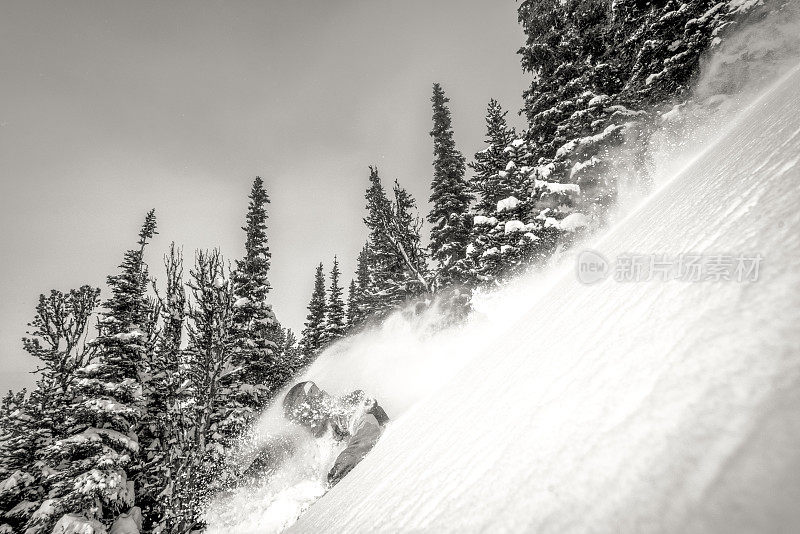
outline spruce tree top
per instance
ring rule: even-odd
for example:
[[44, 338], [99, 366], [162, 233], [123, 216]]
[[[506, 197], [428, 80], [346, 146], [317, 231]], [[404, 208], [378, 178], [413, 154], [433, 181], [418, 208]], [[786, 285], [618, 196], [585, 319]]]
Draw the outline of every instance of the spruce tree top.
[[241, 228], [246, 232], [245, 253], [243, 260], [237, 260], [237, 285], [242, 284], [236, 289], [241, 292], [240, 296], [245, 296], [255, 301], [262, 301], [271, 288], [268, 279], [271, 256], [267, 239], [267, 216], [266, 206], [270, 201], [261, 178], [256, 176], [249, 196], [250, 200], [246, 217], [246, 226]]
[[[487, 127], [485, 142], [488, 146], [483, 150], [475, 154], [474, 160], [469, 166], [476, 172], [472, 181], [472, 190], [481, 195], [475, 207], [478, 214], [488, 216], [495, 210], [497, 202], [515, 193], [510, 186], [509, 188], [507, 166], [511, 159], [511, 154], [507, 148], [514, 140], [516, 136], [514, 129], [508, 126], [505, 117], [507, 113], [496, 100], [491, 99], [488, 105], [485, 122]], [[517, 166], [522, 162], [516, 161]]]
[[142, 327], [146, 321], [148, 308], [146, 296], [148, 281], [147, 267], [143, 260], [144, 250], [148, 242], [156, 233], [156, 223], [155, 210], [151, 209], [147, 214], [139, 233], [138, 248], [129, 250], [125, 253], [123, 261], [120, 267], [121, 273], [106, 277], [112, 295], [104, 304], [107, 311], [103, 313], [102, 325], [106, 334], [113, 334], [130, 330], [131, 328]]
[[308, 312], [304, 329], [302, 333], [302, 351], [304, 355], [308, 357], [314, 354], [321, 348], [324, 341], [325, 318], [326, 308], [326, 301], [325, 278], [323, 270], [323, 265], [321, 262], [316, 269], [314, 288], [310, 302], [308, 306]]
[[430, 200], [432, 207], [427, 219], [432, 225], [430, 246], [432, 258], [438, 263], [440, 284], [446, 285], [458, 276], [457, 262], [464, 258], [466, 246], [469, 236], [469, 226], [467, 214], [471, 198], [465, 178], [465, 157], [455, 148], [450, 111], [447, 105], [449, 101], [440, 85], [436, 83], [433, 87], [433, 95], [431, 99], [433, 106], [433, 128], [430, 133], [434, 141], [434, 173], [432, 183]]

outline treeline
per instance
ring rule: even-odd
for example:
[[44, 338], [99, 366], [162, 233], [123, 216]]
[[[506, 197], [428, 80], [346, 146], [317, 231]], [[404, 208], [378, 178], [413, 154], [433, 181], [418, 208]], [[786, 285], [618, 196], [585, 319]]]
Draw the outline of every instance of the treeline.
[[[370, 166], [365, 196], [367, 238], [346, 291], [336, 257], [327, 278], [323, 264], [316, 266], [306, 322], [300, 336], [280, 325], [269, 303], [271, 256], [266, 232], [268, 196], [260, 177], [254, 181], [245, 218], [245, 255], [230, 266], [218, 251], [197, 251], [187, 272], [180, 248], [173, 244], [164, 259], [166, 278], [161, 284], [152, 281], [143, 255], [157, 228], [154, 212], [147, 213], [135, 246], [125, 253], [119, 272], [107, 278], [109, 296], [100, 306], [100, 289], [87, 286], [41, 296], [22, 347], [38, 361], [38, 383], [32, 391], [9, 392], [0, 405], [0, 532], [47, 533], [82, 528], [81, 532], [188, 532], [202, 527], [201, 504], [207, 496], [237, 479], [236, 467], [226, 465], [226, 453], [285, 384], [329, 344], [409, 304], [441, 299], [453, 321], [467, 313], [474, 289], [495, 286], [529, 268], [535, 268], [577, 238], [604, 225], [619, 188], [616, 176], [635, 176], [646, 184], [648, 163], [643, 148], [665, 110], [685, 99], [703, 54], [715, 46], [745, 16], [757, 17], [788, 4], [774, 2], [768, 6], [714, 1], [523, 0], [517, 14], [528, 39], [519, 51], [523, 70], [533, 78], [523, 94], [527, 128], [519, 133], [509, 126], [502, 105], [493, 99], [487, 105], [485, 146], [468, 161], [456, 145], [447, 96], [439, 84], [433, 84], [432, 107], [433, 168], [428, 213], [428, 246], [423, 246], [423, 224], [414, 198], [395, 180], [387, 187], [376, 168]], [[95, 316], [97, 336], [88, 340]]]
[[[162, 285], [151, 278], [143, 253], [156, 232], [155, 212], [147, 213], [135, 247], [125, 253], [118, 273], [107, 277], [109, 296], [100, 309], [100, 289], [86, 286], [64, 293], [54, 290], [40, 298], [22, 346], [38, 363], [39, 380], [34, 391], [8, 392], [2, 403], [2, 466], [4, 480], [0, 490], [5, 532], [52, 532], [71, 531], [102, 532], [116, 520], [117, 528], [143, 524], [148, 532], [188, 532], [200, 525], [200, 505], [208, 495], [232, 482], [237, 474], [234, 466], [226, 465], [226, 451], [241, 438], [278, 389], [306, 363], [294, 345], [292, 332], [281, 327], [268, 301], [271, 254], [267, 242], [266, 228], [268, 196], [259, 177], [253, 183], [246, 219], [245, 256], [229, 266], [218, 250], [197, 251], [187, 273], [181, 251], [174, 243], [164, 258], [166, 277]], [[91, 320], [96, 316], [96, 337], [91, 339]]]

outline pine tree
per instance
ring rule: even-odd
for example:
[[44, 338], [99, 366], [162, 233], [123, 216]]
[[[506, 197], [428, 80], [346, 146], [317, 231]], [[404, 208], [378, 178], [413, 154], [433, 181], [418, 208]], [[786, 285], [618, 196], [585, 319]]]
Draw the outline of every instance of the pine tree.
[[39, 424], [39, 418], [43, 415], [38, 408], [38, 402], [33, 398], [36, 392], [45, 389], [38, 387], [29, 397], [25, 389], [16, 393], [9, 391], [0, 405], [0, 532], [4, 533], [24, 532], [26, 525], [45, 499], [47, 494], [45, 474], [41, 472], [43, 466], [37, 466], [38, 448], [51, 440], [46, 425]]
[[436, 83], [433, 87], [433, 128], [430, 133], [434, 141], [434, 170], [430, 200], [432, 207], [427, 219], [432, 225], [430, 237], [431, 258], [437, 263], [437, 273], [436, 288], [443, 288], [461, 281], [466, 277], [464, 259], [469, 237], [470, 223], [468, 212], [471, 199], [468, 183], [465, 178], [465, 157], [455, 148], [450, 111], [447, 105], [449, 101], [440, 85]]
[[[648, 2], [618, 0], [610, 6], [605, 0], [523, 0], [518, 9], [519, 20], [527, 37], [525, 46], [520, 49], [522, 69], [534, 77], [524, 94], [531, 158], [543, 172], [538, 178], [557, 184], [574, 184], [580, 186], [580, 196], [572, 200], [573, 206], [592, 228], [607, 224], [609, 207], [615, 203], [618, 186], [616, 176], [629, 176], [635, 187], [648, 186], [645, 141], [654, 131], [653, 109], [685, 97], [699, 68], [699, 58], [722, 40], [738, 21], [761, 8], [755, 3], [734, 8], [715, 0]], [[540, 216], [560, 221], [571, 212], [548, 206], [550, 213]], [[562, 234], [556, 239], [565, 246], [576, 239], [573, 231], [555, 228]], [[625, 138], [638, 140], [631, 147], [624, 144]], [[575, 228], [574, 218], [566, 228]]]
[[[100, 323], [101, 333], [106, 336], [145, 328], [151, 318], [151, 307], [146, 295], [150, 280], [147, 266], [144, 260], [144, 250], [150, 239], [157, 233], [156, 226], [155, 210], [151, 210], [147, 215], [139, 233], [138, 248], [127, 251], [120, 267], [121, 273], [106, 277], [112, 295], [104, 304], [106, 311], [102, 313], [103, 318]], [[127, 371], [135, 368], [136, 360], [132, 358], [125, 358], [126, 354], [118, 354], [112, 351], [114, 361]]]
[[348, 329], [354, 329], [360, 327], [369, 316], [371, 309], [369, 304], [367, 291], [370, 285], [370, 272], [369, 245], [365, 244], [359, 253], [357, 260], [357, 266], [354, 279], [351, 282], [348, 295], [348, 308], [347, 312], [348, 322]]
[[472, 190], [478, 198], [475, 208], [475, 214], [489, 216], [496, 208], [497, 202], [516, 193], [514, 185], [508, 181], [508, 173], [506, 168], [511, 159], [507, 149], [517, 137], [514, 129], [508, 126], [505, 117], [507, 113], [496, 100], [491, 99], [488, 105], [486, 119], [487, 131], [485, 140], [487, 147], [474, 155], [474, 160], [469, 166], [474, 172], [474, 176], [470, 183]]
[[112, 296], [104, 303], [105, 310], [98, 324], [99, 335], [95, 343], [96, 359], [91, 363], [75, 370], [77, 379], [71, 389], [72, 402], [67, 408], [67, 425], [70, 429], [70, 435], [45, 448], [43, 453], [47, 462], [60, 468], [51, 478], [50, 500], [44, 502], [28, 523], [31, 532], [46, 532], [56, 517], [67, 512], [82, 514], [88, 522], [99, 521], [108, 526], [117, 515], [130, 509], [135, 501], [133, 478], [137, 472], [139, 445], [136, 431], [143, 403], [141, 377], [146, 374], [152, 333], [154, 329], [153, 304], [147, 297], [148, 271], [144, 259], [145, 247], [156, 232], [155, 212], [150, 210], [139, 233], [138, 247], [126, 252], [119, 274], [107, 277]]
[[2, 486], [15, 491], [0, 493], [0, 510], [19, 532], [42, 504], [49, 487], [48, 473], [55, 465], [48, 465], [42, 451], [67, 435], [68, 406], [71, 401], [71, 389], [76, 377], [76, 369], [91, 362], [93, 351], [86, 343], [89, 321], [99, 299], [99, 289], [84, 286], [66, 293], [53, 289], [48, 296], [40, 295], [34, 319], [29, 324], [28, 337], [23, 338], [24, 350], [39, 360], [37, 387], [26, 397], [24, 393], [15, 395], [9, 393], [4, 402], [3, 425], [4, 431], [0, 438], [0, 448], [5, 449], [0, 456], [0, 480], [12, 477], [20, 483], [17, 487], [8, 480]]
[[325, 330], [323, 340], [324, 344], [330, 343], [345, 335], [346, 324], [345, 307], [344, 302], [342, 298], [343, 290], [339, 282], [340, 274], [338, 259], [335, 255], [330, 275], [330, 285], [328, 290], [328, 294], [325, 317]]
[[393, 212], [390, 222], [389, 240], [392, 245], [399, 264], [402, 270], [402, 274], [394, 279], [395, 288], [394, 292], [397, 296], [397, 302], [402, 302], [430, 291], [429, 275], [427, 265], [427, 258], [421, 244], [420, 232], [422, 227], [422, 222], [416, 214], [416, 200], [395, 180], [393, 188]]
[[195, 422], [190, 410], [183, 409], [193, 401], [185, 388], [188, 378], [184, 351], [181, 347], [186, 329], [187, 300], [183, 277], [183, 254], [172, 242], [169, 252], [164, 258], [166, 277], [163, 296], [152, 283], [157, 295], [161, 320], [161, 327], [154, 349], [149, 379], [143, 384], [147, 406], [146, 417], [140, 430], [140, 443], [144, 444], [142, 454], [143, 458], [142, 475], [138, 482], [137, 501], [142, 509], [145, 531], [166, 532], [183, 532], [180, 527], [195, 513], [184, 508], [189, 501], [181, 492], [185, 471], [191, 466], [187, 461], [191, 456], [192, 441], [191, 437]]
[[2, 486], [5, 490], [0, 493], [0, 502], [3, 510], [8, 511], [21, 501], [13, 498], [14, 493], [8, 490], [24, 477], [33, 483], [36, 479], [28, 473], [22, 473], [12, 481], [7, 478], [19, 470], [26, 472], [32, 467], [35, 451], [35, 439], [31, 439], [31, 434], [27, 423], [32, 419], [25, 415], [28, 397], [27, 388], [18, 392], [8, 391], [0, 405], [0, 453], [0, 478], [8, 483]]
[[190, 271], [189, 286], [192, 296], [189, 308], [188, 343], [185, 361], [186, 386], [192, 402], [186, 404], [194, 423], [190, 441], [185, 448], [187, 466], [177, 478], [176, 499], [182, 502], [181, 517], [177, 517], [186, 532], [201, 524], [199, 505], [207, 495], [231, 482], [234, 472], [225, 462], [227, 448], [233, 443], [228, 436], [236, 435], [246, 415], [233, 399], [233, 392], [225, 379], [232, 369], [236, 340], [233, 327], [235, 315], [233, 285], [226, 273], [225, 262], [217, 249], [210, 252], [197, 251], [194, 266]]
[[236, 297], [233, 332], [235, 343], [232, 364], [235, 370], [225, 378], [232, 388], [237, 389], [236, 398], [240, 409], [245, 415], [244, 427], [260, 412], [273, 392], [278, 390], [288, 378], [287, 370], [282, 367], [278, 351], [281, 328], [267, 299], [271, 287], [268, 278], [271, 254], [268, 246], [266, 222], [267, 218], [266, 205], [270, 202], [260, 177], [256, 177], [252, 187], [244, 231], [246, 232], [245, 253], [244, 258], [236, 262], [236, 269], [233, 274], [234, 292]]
[[[377, 168], [370, 167], [370, 185], [366, 192], [367, 214], [364, 221], [369, 231], [368, 243], [359, 260], [359, 270], [363, 269], [367, 277], [363, 280], [359, 271], [358, 289], [359, 293], [358, 306], [374, 318], [381, 318], [410, 299], [428, 291], [430, 287], [425, 256], [421, 248], [419, 235], [421, 224], [419, 220], [412, 212], [416, 207], [414, 199], [396, 181], [393, 190], [394, 200], [389, 200], [382, 185]], [[356, 313], [357, 320], [364, 321], [360, 313]]]
[[390, 246], [387, 241], [385, 229], [387, 225], [386, 221], [392, 211], [391, 206], [381, 181], [377, 167], [370, 166], [369, 185], [365, 195], [367, 212], [364, 221], [369, 231], [367, 247], [369, 258], [367, 269], [369, 280], [364, 287], [365, 298], [374, 310], [384, 306], [380, 299], [385, 291], [386, 280], [393, 261]]
[[539, 191], [535, 186], [535, 170], [524, 163], [530, 159], [525, 140], [515, 139], [502, 150], [504, 162], [503, 167], [487, 177], [483, 183], [487, 185], [495, 204], [474, 216], [467, 256], [470, 269], [470, 278], [474, 284], [491, 286], [503, 282], [524, 270], [532, 263], [544, 258], [543, 245], [545, 241], [541, 238], [550, 230], [545, 230], [542, 220], [537, 217], [542, 213], [540, 199], [534, 193]]
[[292, 377], [302, 370], [304, 364], [304, 360], [300, 350], [297, 338], [293, 330], [289, 328], [285, 332], [283, 345], [281, 353], [284, 367], [288, 370], [290, 378]]
[[355, 279], [351, 279], [348, 289], [346, 324], [347, 329], [351, 329], [356, 324], [357, 320], [358, 292], [358, 287]]
[[325, 282], [322, 262], [316, 269], [314, 281], [314, 288], [308, 308], [308, 313], [305, 324], [300, 345], [300, 349], [305, 363], [310, 362], [317, 354], [323, 345], [325, 328], [326, 297]]
[[381, 318], [391, 306], [389, 285], [392, 273], [398, 271], [391, 245], [387, 237], [388, 222], [392, 213], [392, 207], [383, 187], [377, 168], [370, 166], [369, 185], [365, 193], [367, 215], [363, 218], [369, 232], [368, 241], [362, 252], [363, 258], [359, 256], [359, 269], [363, 269], [367, 277], [359, 285], [361, 296], [359, 304], [363, 312], [360, 318], [362, 322], [368, 318]]

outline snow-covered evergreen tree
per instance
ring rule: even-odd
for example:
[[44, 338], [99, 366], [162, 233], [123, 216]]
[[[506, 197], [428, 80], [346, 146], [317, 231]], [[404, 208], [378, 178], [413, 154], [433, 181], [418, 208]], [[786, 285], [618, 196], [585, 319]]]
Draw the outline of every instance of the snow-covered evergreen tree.
[[335, 255], [333, 262], [333, 266], [330, 274], [330, 284], [327, 295], [325, 319], [325, 330], [322, 343], [327, 344], [345, 336], [346, 324], [345, 305], [342, 297], [343, 293], [343, 289], [340, 284], [340, 272], [338, 259]]
[[[41, 396], [42, 389], [46, 388], [46, 384], [41, 385], [29, 397], [25, 389], [16, 393], [9, 391], [0, 405], [0, 533], [7, 534], [23, 532], [33, 513], [41, 506], [47, 495], [46, 474], [46, 465], [37, 462], [39, 447], [47, 445], [53, 438], [46, 425], [40, 424], [39, 419], [46, 415], [40, 407], [45, 399]], [[55, 412], [50, 409], [44, 412]]]
[[507, 181], [506, 167], [511, 159], [507, 149], [517, 137], [514, 129], [508, 126], [505, 117], [507, 113], [496, 100], [491, 99], [487, 108], [486, 120], [487, 130], [485, 140], [487, 147], [474, 155], [474, 160], [469, 166], [475, 172], [469, 184], [477, 199], [474, 209], [476, 215], [490, 216], [496, 207], [498, 201], [518, 193], [515, 186]]
[[187, 465], [176, 478], [175, 498], [183, 503], [182, 517], [176, 518], [187, 531], [201, 522], [199, 504], [211, 492], [216, 491], [230, 482], [233, 472], [225, 462], [226, 448], [231, 445], [230, 436], [235, 434], [243, 418], [242, 409], [232, 397], [234, 393], [225, 378], [233, 369], [234, 348], [236, 343], [233, 327], [235, 314], [233, 284], [228, 275], [225, 263], [218, 249], [210, 252], [198, 251], [188, 284], [192, 297], [189, 308], [188, 339], [185, 362], [186, 387], [190, 397], [182, 406], [194, 420], [190, 441], [185, 449]]
[[282, 386], [289, 376], [281, 363], [278, 341], [282, 330], [267, 299], [271, 287], [268, 278], [271, 255], [268, 244], [266, 222], [268, 217], [266, 208], [270, 201], [261, 178], [256, 176], [252, 186], [244, 230], [246, 234], [244, 257], [236, 262], [236, 269], [233, 274], [233, 285], [236, 298], [234, 304], [235, 313], [232, 334], [235, 341], [232, 360], [233, 370], [226, 378], [227, 384], [235, 393], [235, 400], [238, 404], [237, 411], [243, 419], [234, 427], [239, 433], [248, 426], [252, 419], [265, 405], [271, 394]]
[[[369, 231], [368, 243], [359, 258], [357, 306], [367, 312], [367, 317], [380, 318], [409, 300], [430, 290], [425, 254], [419, 244], [421, 223], [413, 211], [416, 207], [414, 199], [396, 181], [393, 190], [393, 200], [389, 200], [383, 187], [377, 168], [370, 167], [370, 185], [365, 195], [367, 212], [364, 221]], [[354, 315], [360, 320], [364, 320], [358, 310]]]
[[431, 223], [430, 244], [431, 258], [435, 261], [437, 270], [435, 286], [439, 289], [466, 280], [465, 252], [469, 240], [470, 220], [468, 211], [471, 200], [469, 185], [465, 177], [465, 157], [456, 149], [453, 133], [450, 110], [447, 105], [449, 101], [439, 83], [433, 85], [433, 127], [430, 134], [434, 142], [434, 171], [432, 180], [430, 201], [433, 205], [427, 219]]
[[300, 349], [305, 362], [307, 363], [313, 360], [323, 346], [325, 333], [326, 292], [325, 285], [325, 278], [323, 270], [323, 265], [321, 262], [316, 268], [314, 280], [314, 287], [308, 307], [308, 311], [300, 345]]
[[40, 375], [37, 386], [28, 397], [23, 394], [9, 394], [4, 401], [2, 432], [0, 440], [0, 488], [0, 510], [13, 529], [20, 531], [43, 502], [50, 485], [48, 478], [52, 468], [45, 460], [43, 450], [68, 433], [66, 408], [71, 404], [72, 387], [76, 377], [75, 370], [90, 362], [94, 350], [86, 344], [89, 321], [99, 299], [99, 289], [85, 286], [65, 293], [53, 289], [48, 296], [40, 295], [34, 319], [29, 324], [28, 337], [23, 338], [24, 350], [39, 360], [37, 371]]
[[348, 329], [354, 329], [360, 327], [369, 316], [371, 310], [369, 301], [369, 297], [367, 292], [370, 286], [370, 257], [369, 244], [367, 243], [361, 249], [358, 256], [355, 277], [351, 284], [348, 296]]
[[393, 215], [390, 221], [390, 228], [389, 237], [402, 268], [402, 276], [395, 279], [396, 291], [405, 300], [429, 292], [431, 288], [430, 274], [428, 270], [426, 253], [421, 244], [421, 236], [422, 222], [416, 212], [417, 208], [415, 199], [395, 180], [393, 188]]
[[[645, 3], [634, 0], [617, 0], [610, 5], [603, 0], [523, 0], [517, 14], [528, 39], [520, 51], [523, 69], [534, 77], [524, 96], [532, 163], [540, 171], [537, 179], [556, 184], [574, 184], [580, 186], [580, 196], [574, 199], [575, 216], [564, 226], [574, 228], [578, 218], [591, 227], [606, 224], [608, 209], [616, 199], [618, 175], [637, 176], [633, 181], [648, 183], [644, 141], [654, 130], [653, 112], [659, 106], [684, 97], [699, 67], [700, 56], [720, 43], [737, 22], [763, 7], [760, 2], [734, 4], [717, 0], [675, 0]], [[560, 213], [554, 206], [547, 206], [551, 212], [542, 217], [558, 220], [573, 213]], [[567, 230], [557, 240], [567, 244], [574, 239], [574, 233]], [[631, 146], [623, 146], [626, 139], [634, 140]]]
[[54, 521], [66, 513], [78, 514], [90, 522], [98, 521], [107, 526], [121, 513], [129, 511], [135, 502], [133, 478], [138, 468], [139, 444], [136, 429], [142, 414], [142, 376], [149, 372], [147, 368], [153, 324], [153, 303], [147, 298], [148, 272], [144, 259], [145, 247], [156, 232], [155, 212], [150, 210], [139, 233], [138, 247], [126, 252], [118, 274], [107, 277], [112, 296], [104, 303], [105, 310], [98, 323], [99, 336], [94, 343], [97, 358], [76, 370], [76, 379], [70, 389], [71, 403], [66, 407], [66, 423], [70, 434], [43, 449], [44, 460], [54, 469], [49, 478], [51, 485], [48, 497], [30, 519], [27, 526], [31, 533], [49, 531]]
[[349, 329], [356, 323], [357, 303], [358, 295], [358, 287], [355, 279], [351, 279], [348, 289], [346, 320], [346, 328]]
[[187, 305], [183, 274], [183, 259], [181, 251], [172, 242], [169, 253], [164, 257], [166, 277], [163, 295], [156, 289], [161, 320], [159, 333], [155, 346], [148, 380], [143, 384], [147, 409], [140, 431], [143, 465], [137, 493], [137, 502], [142, 509], [145, 530], [156, 532], [183, 532], [181, 525], [194, 514], [183, 506], [190, 501], [178, 493], [181, 488], [181, 481], [188, 467], [189, 449], [193, 447], [191, 437], [195, 422], [191, 410], [184, 409], [192, 402], [187, 386], [188, 376], [182, 342], [185, 333]]
[[298, 340], [296, 335], [292, 329], [289, 328], [285, 330], [283, 338], [283, 345], [281, 351], [281, 355], [284, 367], [288, 372], [290, 378], [300, 372], [306, 363], [301, 352]]

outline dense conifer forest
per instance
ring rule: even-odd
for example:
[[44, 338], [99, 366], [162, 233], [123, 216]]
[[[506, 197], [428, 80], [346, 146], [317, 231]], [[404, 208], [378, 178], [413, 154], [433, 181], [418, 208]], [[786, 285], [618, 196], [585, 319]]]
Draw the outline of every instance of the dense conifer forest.
[[[492, 98], [485, 109], [485, 145], [472, 155], [456, 144], [445, 86], [432, 83], [430, 137], [432, 156], [428, 213], [402, 185], [369, 161], [364, 162], [364, 211], [351, 216], [363, 219], [368, 238], [358, 254], [356, 272], [341, 273], [338, 258], [320, 258], [318, 266], [296, 265], [315, 279], [302, 332], [283, 327], [270, 302], [269, 176], [254, 178], [249, 198], [242, 198], [241, 223], [245, 254], [240, 258], [224, 258], [219, 250], [198, 250], [186, 259], [178, 243], [163, 252], [166, 278], [156, 283], [144, 258], [154, 234], [170, 230], [158, 226], [155, 211], [145, 213], [139, 232], [119, 238], [131, 248], [120, 251], [119, 269], [108, 275], [105, 286], [48, 291], [40, 296], [21, 347], [37, 362], [37, 384], [32, 390], [8, 391], [0, 407], [0, 533], [46, 534], [76, 523], [87, 527], [86, 532], [128, 532], [141, 519], [143, 532], [186, 533], [204, 528], [200, 511], [204, 499], [236, 481], [241, 474], [226, 462], [226, 452], [247, 434], [253, 421], [281, 390], [326, 347], [399, 311], [412, 314], [436, 302], [447, 311], [444, 322], [458, 321], [470, 312], [471, 294], [498, 286], [527, 270], [539, 268], [580, 239], [606, 226], [621, 186], [620, 176], [646, 190], [650, 167], [644, 147], [664, 114], [686, 103], [702, 60], [744, 21], [787, 8], [784, 2], [697, 0], [525, 0], [518, 3], [518, 21], [527, 36], [518, 53], [531, 85], [521, 88], [524, 108], [509, 110]], [[528, 127], [518, 132], [507, 123], [507, 112], [523, 114]]]

